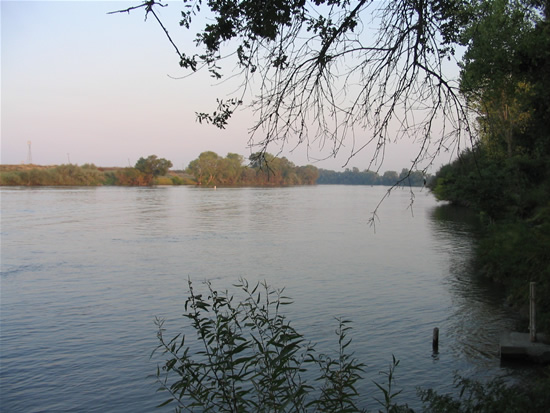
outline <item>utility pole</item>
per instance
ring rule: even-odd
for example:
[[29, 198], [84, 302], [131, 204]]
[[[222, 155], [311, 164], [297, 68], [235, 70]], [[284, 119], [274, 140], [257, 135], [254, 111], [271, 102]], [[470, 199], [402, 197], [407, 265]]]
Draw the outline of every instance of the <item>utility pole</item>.
[[30, 139], [27, 143], [28, 147], [27, 162], [27, 164], [32, 164], [32, 155], [31, 146], [31, 142]]

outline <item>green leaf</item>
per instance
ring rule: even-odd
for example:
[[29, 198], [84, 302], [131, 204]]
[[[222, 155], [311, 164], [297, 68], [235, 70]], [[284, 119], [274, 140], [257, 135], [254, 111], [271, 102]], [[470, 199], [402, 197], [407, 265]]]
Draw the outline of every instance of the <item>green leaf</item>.
[[155, 407], [158, 408], [162, 407], [170, 403], [175, 399], [172, 398], [170, 399], [169, 399]]

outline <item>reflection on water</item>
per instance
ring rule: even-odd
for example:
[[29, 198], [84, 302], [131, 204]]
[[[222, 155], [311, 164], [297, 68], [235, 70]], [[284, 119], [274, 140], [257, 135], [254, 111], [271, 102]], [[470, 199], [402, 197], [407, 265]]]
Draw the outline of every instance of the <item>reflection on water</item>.
[[[472, 361], [473, 365], [470, 369], [479, 372], [486, 367], [490, 369], [498, 360], [498, 340], [503, 331], [512, 330], [516, 327], [519, 318], [516, 313], [504, 305], [504, 298], [500, 289], [483, 278], [476, 272], [472, 257], [472, 250], [480, 224], [476, 215], [467, 209], [446, 204], [433, 208], [431, 225], [434, 235], [442, 246], [452, 245], [452, 252], [449, 256], [449, 272], [444, 281], [452, 300], [449, 315], [447, 319], [447, 327], [449, 338], [453, 344], [453, 352]], [[494, 373], [489, 369], [489, 375]]]
[[[244, 188], [215, 190], [179, 187], [157, 188], [2, 188], [1, 389], [2, 411], [150, 411], [163, 399], [149, 375], [155, 371], [155, 361], [148, 358], [156, 343], [154, 317], [165, 317], [168, 334], [177, 334], [185, 321], [181, 318], [189, 276], [200, 290], [200, 280], [211, 279], [216, 289], [225, 290], [243, 276], [252, 283], [265, 280], [276, 288], [284, 287], [295, 302], [285, 310], [295, 326], [323, 352], [337, 349], [335, 316], [353, 320], [352, 345], [356, 357], [367, 365], [366, 379], [357, 386], [365, 405], [375, 409], [373, 380], [384, 380], [377, 372], [387, 369], [393, 355], [402, 360], [397, 372], [398, 386], [405, 388], [401, 399], [414, 402], [417, 385], [451, 392], [454, 371], [470, 376], [508, 374], [497, 358], [498, 334], [513, 325], [516, 317], [501, 305], [501, 297], [475, 278], [470, 265], [475, 222], [461, 211], [439, 204], [424, 190], [417, 190], [412, 217], [408, 190], [395, 190], [380, 208], [376, 234], [368, 224], [370, 215], [387, 189], [379, 187], [320, 186], [299, 188]], [[433, 356], [431, 342], [433, 327], [440, 327], [439, 355]]]

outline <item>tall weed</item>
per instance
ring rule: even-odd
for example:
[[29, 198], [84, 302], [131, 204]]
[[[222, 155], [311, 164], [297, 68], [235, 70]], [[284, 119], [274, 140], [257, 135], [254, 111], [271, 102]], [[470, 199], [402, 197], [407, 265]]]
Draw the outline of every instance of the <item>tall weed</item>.
[[[176, 411], [207, 412], [361, 412], [366, 410], [358, 405], [359, 392], [356, 387], [364, 367], [348, 351], [351, 340], [346, 336], [351, 329], [349, 321], [338, 319], [338, 348], [334, 357], [317, 353], [313, 345], [291, 325], [282, 312], [283, 307], [290, 304], [291, 300], [283, 294], [283, 290], [275, 290], [263, 282], [251, 286], [242, 278], [237, 285], [244, 298], [237, 302], [227, 292], [219, 293], [208, 281], [206, 294], [198, 294], [189, 280], [189, 296], [186, 301], [184, 317], [195, 334], [187, 336], [181, 333], [170, 339], [165, 337], [164, 320], [157, 319], [159, 345], [152, 354], [160, 353], [166, 360], [157, 367], [156, 378], [160, 386], [159, 391], [165, 391], [170, 396], [160, 405], [175, 404]], [[397, 411], [393, 406], [393, 399], [398, 393], [391, 389], [393, 373], [399, 362], [395, 360], [389, 374], [390, 388], [379, 386], [384, 393], [386, 411]]]

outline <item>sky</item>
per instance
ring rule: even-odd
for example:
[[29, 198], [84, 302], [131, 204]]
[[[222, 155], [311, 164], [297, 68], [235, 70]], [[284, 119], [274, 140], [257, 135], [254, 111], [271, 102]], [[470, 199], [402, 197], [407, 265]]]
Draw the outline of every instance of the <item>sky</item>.
[[[175, 169], [183, 169], [203, 151], [213, 151], [222, 156], [235, 152], [247, 158], [255, 149], [249, 147], [249, 128], [253, 125], [254, 115], [250, 109], [239, 110], [224, 130], [197, 122], [195, 112], [209, 112], [215, 109], [215, 97], [224, 97], [235, 88], [229, 82], [218, 86], [205, 72], [189, 76], [179, 67], [177, 55], [159, 25], [151, 18], [144, 22], [144, 11], [110, 15], [106, 13], [140, 4], [139, 0], [127, 2], [85, 1], [1, 1], [1, 164], [33, 163], [41, 165], [93, 163], [98, 166], [133, 166], [139, 158], [154, 154], [172, 161]], [[324, 157], [322, 152], [309, 157], [304, 146], [287, 145], [283, 150], [274, 146], [268, 152], [286, 157], [297, 165], [313, 164], [319, 168], [341, 171], [343, 166], [367, 169], [373, 152], [368, 148], [347, 162], [349, 154], [344, 147], [337, 157], [316, 162], [315, 158]], [[382, 171], [408, 169], [418, 150], [418, 145], [406, 140], [387, 146], [383, 165], [376, 165]], [[177, 45], [183, 47], [191, 41], [190, 34], [177, 25], [183, 2], [172, 1], [159, 11]], [[446, 153], [437, 158], [429, 172], [435, 173], [441, 165], [452, 160], [455, 154]]]

